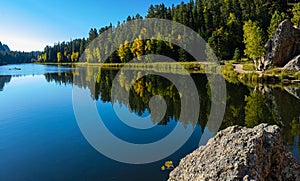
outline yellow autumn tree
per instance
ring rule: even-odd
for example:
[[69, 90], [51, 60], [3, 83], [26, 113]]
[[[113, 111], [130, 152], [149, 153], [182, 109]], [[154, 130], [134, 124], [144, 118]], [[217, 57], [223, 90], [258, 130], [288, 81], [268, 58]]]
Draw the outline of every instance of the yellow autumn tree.
[[93, 56], [94, 56], [96, 60], [95, 61], [101, 62], [101, 58], [100, 51], [98, 47], [97, 47], [93, 49]]
[[57, 55], [57, 62], [60, 62], [62, 58], [61, 53], [62, 52], [58, 52]]
[[92, 53], [88, 47], [86, 50], [85, 48], [86, 60], [87, 62], [91, 62], [93, 59], [93, 57]]
[[79, 52], [75, 52], [73, 51], [71, 55], [71, 61], [73, 62], [78, 60], [79, 56]]
[[144, 47], [143, 46], [143, 42], [141, 36], [139, 36], [139, 37], [135, 39], [133, 43], [131, 48], [130, 49], [132, 53], [135, 57], [137, 57], [138, 60], [141, 60], [141, 56], [143, 55], [143, 51]]
[[121, 44], [117, 52], [119, 57], [120, 57], [121, 61], [123, 61], [125, 59], [126, 55], [126, 50], [128, 47], [128, 42], [129, 41], [125, 40], [124, 44]]

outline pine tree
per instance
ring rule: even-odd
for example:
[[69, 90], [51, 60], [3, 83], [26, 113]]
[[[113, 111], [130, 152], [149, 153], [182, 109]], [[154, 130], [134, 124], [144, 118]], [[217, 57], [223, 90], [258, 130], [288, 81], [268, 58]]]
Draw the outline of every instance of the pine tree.
[[233, 60], [238, 61], [241, 59], [241, 56], [239, 48], [236, 48], [234, 52], [233, 59]]

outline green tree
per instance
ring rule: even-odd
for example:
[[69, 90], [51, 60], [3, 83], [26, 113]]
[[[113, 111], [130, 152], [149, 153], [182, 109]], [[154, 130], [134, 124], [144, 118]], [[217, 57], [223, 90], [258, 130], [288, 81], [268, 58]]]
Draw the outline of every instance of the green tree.
[[253, 127], [261, 123], [264, 123], [277, 124], [277, 119], [274, 113], [270, 108], [271, 107], [267, 105], [270, 104], [268, 99], [266, 95], [265, 95], [260, 92], [256, 92], [254, 91], [250, 93], [250, 95], [245, 97], [246, 104], [245, 109], [245, 125], [248, 127]]
[[187, 55], [184, 49], [180, 48], [179, 47], [178, 54], [178, 60], [181, 62], [186, 62], [187, 60]]
[[258, 25], [257, 22], [253, 22], [250, 20], [249, 20], [244, 24], [243, 28], [244, 34], [245, 51], [244, 49], [245, 56], [246, 55], [254, 61], [255, 65], [258, 58], [259, 58], [263, 55], [264, 51], [263, 40], [263, 33], [261, 29]]
[[[150, 6], [146, 17], [151, 18], [160, 18], [173, 20], [188, 26], [200, 34], [207, 42], [210, 37], [210, 42], [212, 46], [217, 53], [218, 57], [222, 59], [232, 59], [235, 49], [239, 48], [240, 52], [244, 50], [243, 37], [243, 29], [242, 22], [250, 19], [256, 22], [264, 33], [262, 35], [267, 35], [267, 31], [271, 24], [270, 32], [273, 32], [277, 23], [270, 23], [273, 15], [277, 12], [289, 13], [287, 10], [287, 5], [286, 1], [280, 0], [255, 0], [250, 3], [246, 0], [216, 0], [212, 1], [202, 0], [190, 0], [167, 8], [164, 4]], [[107, 44], [101, 48], [101, 56], [105, 55], [113, 48], [109, 46], [112, 42], [122, 42], [120, 37], [124, 37], [128, 40], [141, 34], [142, 36], [146, 33], [161, 32], [158, 26], [141, 33], [142, 27], [138, 22], [134, 30], [120, 30], [126, 22], [136, 19], [144, 18], [137, 14], [136, 16], [129, 17], [122, 23], [118, 22], [117, 27], [113, 28], [111, 24], [103, 27], [99, 29], [91, 28], [87, 38], [77, 39], [66, 42], [59, 43], [52, 46], [47, 46], [42, 53], [47, 53], [45, 61], [49, 62], [56, 61], [57, 52], [62, 52], [62, 62], [67, 61], [74, 61], [72, 58], [72, 52], [79, 52], [79, 56], [81, 56], [88, 44], [94, 40], [97, 36], [105, 31], [109, 30]], [[175, 46], [171, 47], [167, 44], [168, 40], [160, 41], [154, 41], [150, 40], [150, 44], [145, 41], [139, 41], [139, 43], [143, 42], [143, 46], [140, 46], [138, 50], [136, 44], [134, 44], [134, 55], [131, 51], [132, 43], [125, 49], [125, 53], [121, 61], [117, 51], [111, 54], [106, 61], [111, 62], [125, 62], [131, 60], [132, 57], [138, 57], [142, 54], [147, 53], [153, 53], [172, 56], [170, 58], [178, 59], [181, 54], [179, 47]], [[294, 12], [293, 22], [299, 25], [299, 5], [295, 5]], [[180, 33], [174, 28], [170, 37], [176, 36]], [[183, 39], [188, 38], [184, 36], [184, 32], [180, 32]], [[187, 59], [192, 60], [189, 54], [187, 54]], [[93, 56], [94, 52], [91, 48], [90, 52]], [[263, 41], [266, 38], [263, 36]], [[4, 54], [1, 58], [3, 59]]]
[[228, 52], [227, 58], [231, 58], [232, 57], [234, 53], [236, 48], [243, 48], [242, 40], [243, 40], [242, 34], [243, 34], [242, 26], [241, 24], [234, 13], [229, 13], [229, 16], [227, 20], [225, 28], [226, 32], [225, 34], [226, 36], [224, 40], [225, 41], [224, 46], [227, 48], [223, 48], [223, 50]]
[[95, 29], [92, 28], [89, 33], [88, 43], [89, 41], [89, 43], [95, 39], [98, 35], [97, 29], [93, 28]]
[[234, 52], [233, 59], [234, 60], [239, 61], [241, 58], [241, 56], [239, 48], [236, 48]]
[[298, 3], [297, 3], [294, 5], [292, 10], [293, 18], [291, 19], [294, 24], [299, 27], [300, 27], [300, 2]]
[[284, 19], [285, 18], [285, 14], [283, 13], [281, 13], [277, 11], [275, 11], [275, 12], [272, 16], [272, 17], [269, 28], [268, 27], [268, 32], [269, 38], [271, 38], [279, 25]]
[[230, 53], [231, 49], [230, 51], [231, 46], [235, 46], [233, 45], [228, 46], [231, 42], [229, 33], [222, 27], [212, 33], [212, 35], [208, 40], [208, 42], [211, 47], [214, 51], [219, 60], [231, 58], [230, 56], [229, 58]]

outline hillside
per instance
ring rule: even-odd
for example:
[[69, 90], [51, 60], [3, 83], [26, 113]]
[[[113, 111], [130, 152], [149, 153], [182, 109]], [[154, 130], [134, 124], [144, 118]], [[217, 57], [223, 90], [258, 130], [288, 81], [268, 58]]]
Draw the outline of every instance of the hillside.
[[6, 44], [2, 44], [0, 40], [0, 51], [8, 51], [9, 53], [10, 49]]
[[1, 40], [0, 43], [0, 65], [10, 64], [25, 63], [30, 63], [37, 60], [37, 57], [42, 53], [40, 52], [28, 52], [14, 51], [10, 51], [10, 49], [8, 45], [4, 44], [1, 43]]
[[[207, 41], [214, 50], [219, 60], [226, 60], [243, 57], [246, 47], [244, 40], [245, 24], [248, 23], [250, 30], [250, 39], [253, 27], [259, 31], [259, 37], [254, 40], [261, 40], [255, 44], [264, 45], [279, 24], [284, 19], [289, 19], [293, 18], [292, 7], [295, 4], [280, 0], [271, 1], [265, 0], [250, 2], [246, 0], [195, 0], [189, 2], [167, 7], [163, 4], [155, 5], [151, 5], [148, 10], [148, 14], [144, 17], [138, 14], [135, 16], [128, 16], [126, 20], [121, 23], [120, 22], [115, 26], [110, 25], [99, 29], [91, 28], [87, 38], [78, 39], [68, 42], [57, 43], [52, 46], [46, 46], [43, 53], [38, 60], [42, 62], [76, 62], [83, 53], [91, 41], [95, 39], [101, 33], [110, 28], [114, 30], [111, 36], [117, 38], [138, 35], [142, 37], [143, 32], [139, 29], [134, 32], [120, 32], [116, 35], [117, 30], [125, 24], [130, 21], [147, 18], [157, 18], [175, 21], [185, 25], [191, 28]], [[111, 63], [125, 63], [134, 58], [142, 55], [149, 54], [171, 55], [172, 58], [178, 61], [194, 61], [192, 57], [182, 48], [172, 45], [162, 41], [150, 40], [143, 40], [139, 38], [134, 42], [124, 42], [114, 54], [110, 55], [106, 62]], [[96, 49], [88, 50], [89, 54], [86, 59], [87, 62], [99, 61], [101, 60], [94, 60], [103, 55]], [[118, 42], [118, 39], [112, 39], [111, 42]], [[107, 45], [106, 50], [112, 48]], [[249, 58], [252, 58], [251, 55], [245, 55]], [[136, 47], [138, 45], [141, 47]]]

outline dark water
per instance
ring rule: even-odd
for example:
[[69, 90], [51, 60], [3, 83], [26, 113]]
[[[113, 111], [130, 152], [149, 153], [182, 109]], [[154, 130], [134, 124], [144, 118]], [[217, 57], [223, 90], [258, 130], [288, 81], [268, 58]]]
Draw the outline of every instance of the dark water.
[[[200, 103], [200, 112], [198, 120], [189, 120], [185, 121], [179, 120], [181, 107], [180, 99], [181, 95], [173, 84], [164, 77], [150, 75], [139, 78], [131, 87], [126, 77], [119, 77], [117, 81], [121, 85], [117, 96], [112, 96], [111, 90], [112, 84], [119, 70], [100, 69], [99, 67], [83, 67], [75, 69], [63, 67], [26, 64], [28, 65], [21, 65], [0, 66], [0, 180], [73, 180], [166, 180], [170, 170], [162, 171], [161, 166], [167, 161], [172, 160], [176, 167], [180, 159], [198, 147], [201, 136], [205, 140], [213, 136], [213, 132], [206, 126], [211, 106], [209, 86], [205, 75], [193, 74], [192, 77], [197, 86]], [[262, 122], [281, 125], [283, 140], [287, 147], [300, 162], [300, 150], [299, 146], [300, 130], [300, 109], [299, 87], [287, 86], [271, 86], [255, 85], [247, 87], [241, 84], [226, 82], [227, 92], [226, 112], [220, 130], [235, 124], [252, 127]], [[111, 159], [98, 152], [87, 141], [81, 132], [76, 119], [73, 108], [72, 93], [74, 88], [87, 92], [90, 98], [94, 102], [103, 121], [112, 134], [121, 139], [135, 144], [152, 143], [158, 141], [173, 131], [178, 124], [188, 129], [193, 128], [194, 130], [188, 141], [173, 154], [161, 160], [146, 164], [126, 164]], [[113, 106], [126, 111], [130, 110], [132, 114], [144, 119], [156, 108], [149, 109], [149, 102], [154, 94], [163, 97], [167, 106], [166, 111], [160, 120], [156, 119], [158, 115], [152, 114], [148, 122], [156, 127], [142, 130], [134, 129], [122, 123], [113, 110]], [[140, 70], [133, 70], [131, 74], [140, 75]], [[129, 93], [129, 99], [125, 99], [127, 89]], [[127, 151], [117, 147], [117, 151]], [[22, 70], [13, 70], [14, 66]]]

